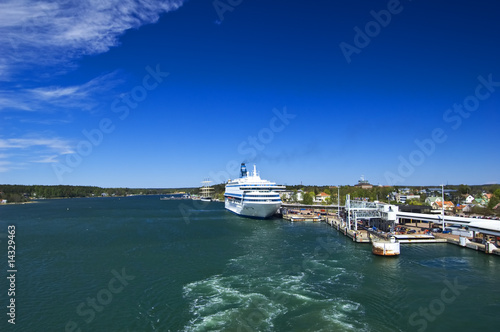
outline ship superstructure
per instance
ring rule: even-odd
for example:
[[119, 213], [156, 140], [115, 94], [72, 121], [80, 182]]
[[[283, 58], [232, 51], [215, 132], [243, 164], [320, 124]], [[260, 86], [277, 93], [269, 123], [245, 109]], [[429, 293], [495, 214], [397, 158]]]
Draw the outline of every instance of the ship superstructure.
[[282, 202], [280, 197], [279, 192], [284, 190], [285, 186], [276, 185], [276, 183], [261, 179], [254, 164], [253, 171], [251, 174], [247, 171], [245, 163], [241, 163], [240, 177], [234, 180], [229, 180], [226, 186], [225, 195], [225, 208], [232, 212], [242, 216], [258, 218], [268, 218], [275, 214], [281, 206]]

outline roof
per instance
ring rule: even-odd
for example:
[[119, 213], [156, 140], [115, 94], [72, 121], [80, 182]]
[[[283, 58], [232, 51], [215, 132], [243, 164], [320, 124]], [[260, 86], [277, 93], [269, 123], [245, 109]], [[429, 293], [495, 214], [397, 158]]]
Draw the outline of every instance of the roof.
[[319, 194], [315, 196], [329, 197], [331, 196], [323, 192], [322, 192]]
[[489, 234], [493, 235], [500, 236], [500, 221], [496, 220], [480, 220], [482, 221], [477, 221], [471, 222], [468, 226], [470, 230], [473, 230], [478, 231], [485, 234]]
[[[452, 206], [453, 208], [454, 204], [450, 201], [446, 201], [445, 200], [444, 205], [450, 207], [448, 206]], [[440, 201], [435, 201], [437, 202], [433, 202], [436, 203], [438, 206], [442, 206], [442, 202]]]

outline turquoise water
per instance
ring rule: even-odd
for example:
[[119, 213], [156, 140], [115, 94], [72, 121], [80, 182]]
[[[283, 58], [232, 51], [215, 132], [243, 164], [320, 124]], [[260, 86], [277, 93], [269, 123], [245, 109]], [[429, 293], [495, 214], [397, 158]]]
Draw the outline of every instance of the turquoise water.
[[0, 331], [286, 331], [444, 331], [498, 330], [500, 309], [500, 258], [449, 244], [402, 245], [400, 258], [388, 258], [373, 256], [369, 245], [355, 243], [323, 223], [292, 223], [281, 220], [256, 220], [242, 218], [224, 210], [222, 203], [205, 203], [189, 201], [160, 201], [158, 197], [129, 197], [47, 200], [33, 204], [0, 206], [0, 245], [3, 253], [2, 274], [7, 276], [7, 225], [16, 225], [16, 325], [7, 324], [7, 279], [2, 276], [0, 284], [2, 315]]

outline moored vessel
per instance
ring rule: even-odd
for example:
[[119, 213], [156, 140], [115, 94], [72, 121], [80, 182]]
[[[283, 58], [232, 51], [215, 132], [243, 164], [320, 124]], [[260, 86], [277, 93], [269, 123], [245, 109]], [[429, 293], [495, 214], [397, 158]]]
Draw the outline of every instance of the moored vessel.
[[280, 197], [279, 192], [285, 190], [284, 186], [277, 185], [276, 183], [261, 179], [256, 169], [255, 165], [251, 174], [247, 171], [245, 163], [241, 163], [240, 176], [238, 179], [228, 181], [224, 195], [225, 199], [225, 208], [234, 213], [245, 217], [262, 218], [268, 218], [274, 215], [281, 206], [282, 202]]
[[372, 244], [372, 253], [376, 255], [383, 256], [398, 256], [400, 253], [400, 244], [394, 236], [390, 236], [388, 240], [380, 237], [370, 235], [370, 237]]
[[211, 181], [208, 179], [204, 179], [206, 180], [202, 181], [203, 186], [200, 189], [200, 200], [206, 202], [211, 202], [213, 198], [214, 188], [210, 187], [210, 185]]

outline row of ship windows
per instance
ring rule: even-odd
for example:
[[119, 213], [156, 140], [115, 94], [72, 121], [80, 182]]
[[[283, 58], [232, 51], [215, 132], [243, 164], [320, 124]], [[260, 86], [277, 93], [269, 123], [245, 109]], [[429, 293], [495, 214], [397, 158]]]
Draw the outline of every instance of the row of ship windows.
[[[273, 197], [277, 198], [281, 196], [278, 195], [276, 194], [269, 195], [261, 194], [253, 194], [255, 195], [249, 194], [245, 194], [244, 197]], [[237, 196], [239, 197], [242, 195], [238, 194], [230, 194], [232, 195], [227, 195], [227, 197], [233, 197]]]
[[[247, 201], [252, 202], [259, 202], [257, 201], [268, 202], [270, 201], [275, 202], [281, 202], [281, 200], [279, 199], [265, 199], [249, 198], [251, 199], [246, 198], [243, 200]], [[230, 200], [235, 200], [240, 201], [242, 200], [241, 198], [233, 197], [225, 197]]]
[[280, 187], [272, 184], [230, 184], [232, 185], [227, 185], [227, 187], [241, 186], [244, 187]]

